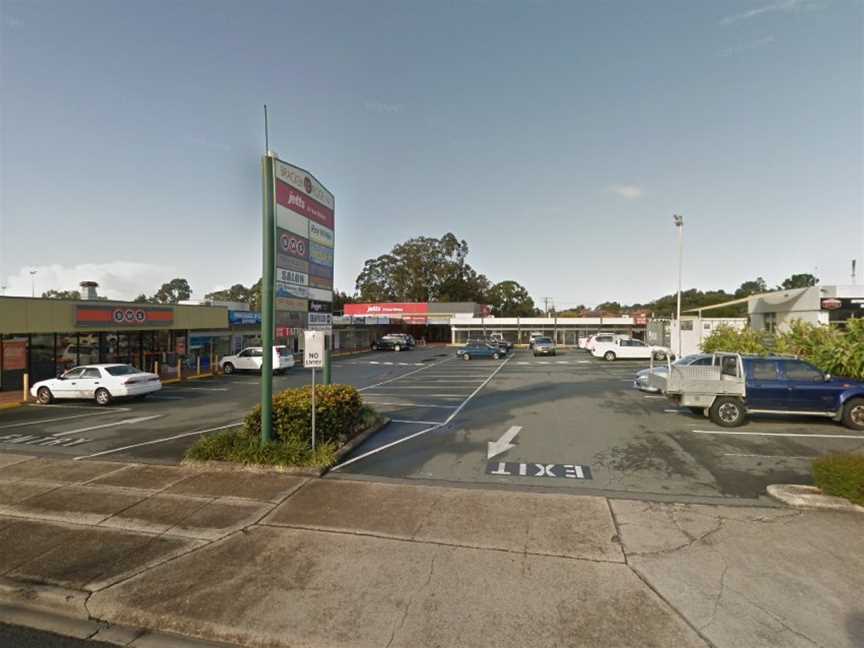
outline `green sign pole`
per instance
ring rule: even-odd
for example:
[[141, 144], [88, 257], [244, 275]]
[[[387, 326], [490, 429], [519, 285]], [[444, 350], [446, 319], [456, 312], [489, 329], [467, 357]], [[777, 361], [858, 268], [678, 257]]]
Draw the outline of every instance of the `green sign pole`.
[[274, 327], [275, 243], [275, 191], [274, 158], [269, 150], [262, 158], [263, 220], [263, 267], [261, 289], [262, 334], [263, 358], [261, 380], [261, 443], [266, 445], [272, 438], [272, 387], [273, 365]]
[[324, 377], [323, 384], [329, 385], [332, 384], [332, 371], [331, 364], [332, 342], [332, 335], [325, 335], [325, 346], [324, 369]]

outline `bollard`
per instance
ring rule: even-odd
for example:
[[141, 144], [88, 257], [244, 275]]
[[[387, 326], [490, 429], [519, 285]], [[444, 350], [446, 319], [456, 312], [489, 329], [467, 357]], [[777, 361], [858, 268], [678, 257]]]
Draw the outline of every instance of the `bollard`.
[[23, 401], [29, 400], [29, 373], [26, 371], [23, 375]]
[[197, 358], [197, 374], [195, 375], [200, 376], [201, 374], [201, 358], [199, 355]]
[[182, 380], [182, 361], [178, 355], [177, 362], [177, 379], [178, 381]]
[[153, 373], [154, 373], [161, 378], [160, 373], [159, 365], [159, 361], [157, 360], [155, 361], [154, 362], [154, 366]]

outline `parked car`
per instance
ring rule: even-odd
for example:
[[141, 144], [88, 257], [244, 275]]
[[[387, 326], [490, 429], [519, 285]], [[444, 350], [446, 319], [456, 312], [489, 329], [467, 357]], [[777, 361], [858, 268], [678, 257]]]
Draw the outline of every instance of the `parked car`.
[[534, 342], [536, 338], [544, 337], [544, 333], [537, 331], [529, 333], [529, 349], [533, 349]]
[[[650, 384], [650, 376], [654, 374], [665, 375], [668, 371], [668, 366], [664, 364], [644, 369], [637, 372], [634, 381], [634, 387], [644, 392], [656, 393], [660, 391], [658, 388]], [[680, 358], [671, 364], [674, 366], [709, 366], [713, 363], [714, 355], [701, 353], [688, 355]]]
[[823, 372], [811, 364], [797, 358], [778, 356], [745, 356], [729, 353], [717, 353], [714, 363], [711, 367], [670, 367], [667, 375], [653, 375], [649, 381], [671, 399], [681, 405], [706, 412], [712, 421], [720, 427], [736, 427], [742, 425], [750, 414], [804, 415], [831, 418], [851, 429], [864, 430], [864, 381], [832, 376]]
[[590, 352], [592, 352], [597, 344], [606, 343], [611, 343], [618, 339], [630, 337], [621, 334], [602, 332], [596, 334], [591, 336], [586, 340], [584, 348]]
[[617, 359], [664, 359], [672, 357], [672, 351], [666, 347], [648, 345], [643, 341], [630, 338], [617, 338], [611, 342], [595, 343], [592, 352], [593, 357], [602, 358], [608, 361], [613, 361]]
[[491, 345], [484, 342], [470, 342], [464, 347], [457, 350], [456, 355], [466, 361], [477, 358], [488, 358], [499, 359], [505, 356], [506, 352], [502, 351], [498, 346]]
[[393, 335], [385, 335], [373, 342], [371, 346], [372, 350], [386, 351], [390, 350], [391, 351], [399, 352], [410, 348], [403, 338]]
[[489, 336], [491, 341], [492, 341], [500, 347], [508, 351], [512, 349], [514, 345], [512, 342], [505, 340], [502, 333], [493, 333]]
[[114, 398], [142, 396], [161, 390], [162, 384], [158, 375], [142, 371], [128, 364], [95, 364], [75, 367], [61, 374], [56, 378], [37, 382], [31, 388], [30, 393], [40, 404], [49, 404], [56, 399], [94, 399], [98, 405], [107, 406]]
[[557, 353], [557, 349], [553, 339], [546, 337], [539, 337], [534, 339], [533, 344], [533, 354], [535, 357], [543, 355], [550, 355], [555, 356]]
[[496, 347], [501, 351], [502, 355], [506, 355], [512, 346], [512, 344], [508, 347], [507, 343], [502, 340], [490, 337], [479, 337], [477, 338], [469, 338], [466, 343], [468, 345], [486, 345]]
[[[220, 369], [226, 374], [231, 374], [237, 371], [252, 371], [261, 372], [263, 365], [263, 346], [247, 347], [237, 354], [223, 357], [219, 363]], [[293, 354], [287, 346], [276, 344], [273, 348], [273, 373], [283, 373], [295, 365]]]
[[404, 348], [408, 349], [412, 349], [416, 346], [416, 342], [412, 335], [401, 333], [390, 333], [385, 337], [393, 338], [397, 338], [402, 340], [404, 344]]

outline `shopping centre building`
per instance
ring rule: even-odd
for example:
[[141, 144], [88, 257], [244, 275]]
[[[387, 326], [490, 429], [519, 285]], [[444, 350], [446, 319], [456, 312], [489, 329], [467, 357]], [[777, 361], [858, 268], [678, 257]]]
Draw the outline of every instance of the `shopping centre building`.
[[[158, 361], [163, 366], [176, 366], [178, 359], [195, 367], [200, 357], [205, 369], [214, 355], [226, 352], [229, 332], [228, 309], [215, 306], [155, 305], [97, 299], [80, 301], [21, 297], [0, 297], [0, 391], [21, 390], [27, 373], [30, 383], [55, 376], [60, 372], [79, 364], [98, 363], [129, 363], [152, 372]], [[224, 340], [225, 349], [218, 348], [218, 339]], [[189, 342], [197, 342], [194, 349]]]

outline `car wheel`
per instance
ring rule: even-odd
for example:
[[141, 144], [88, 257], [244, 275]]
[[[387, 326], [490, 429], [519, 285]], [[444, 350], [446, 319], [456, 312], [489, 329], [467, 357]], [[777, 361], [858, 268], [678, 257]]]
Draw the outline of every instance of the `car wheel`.
[[690, 406], [687, 409], [692, 413], [695, 415], [700, 416], [704, 416], [705, 407]]
[[500, 354], [496, 352], [497, 353], [493, 353], [493, 359], [498, 360], [500, 358]]
[[232, 363], [228, 362], [230, 363], [225, 363], [223, 367], [223, 373], [227, 375], [229, 375], [233, 373], [235, 369]]
[[717, 397], [710, 409], [710, 419], [716, 424], [722, 427], [737, 427], [743, 424], [746, 418], [746, 412], [743, 403], [739, 399], [732, 397]]
[[864, 430], [864, 398], [854, 398], [845, 404], [842, 420], [844, 425], [849, 428], [859, 430]]
[[464, 353], [462, 356], [462, 358], [465, 362], [466, 361], [470, 360], [470, 356], [468, 353]]
[[399, 346], [398, 344], [394, 346], [393, 349], [396, 352], [400, 352], [401, 350], [400, 344]]
[[102, 406], [106, 406], [111, 403], [112, 398], [110, 392], [104, 388], [99, 388], [95, 393], [95, 400], [98, 405]]
[[603, 356], [605, 360], [609, 361], [613, 361], [617, 358], [616, 357], [615, 353], [611, 351], [607, 351]]
[[53, 400], [53, 396], [49, 388], [45, 387], [41, 387], [37, 392], [37, 401], [41, 404], [45, 405], [50, 404]]

